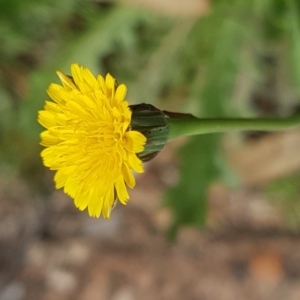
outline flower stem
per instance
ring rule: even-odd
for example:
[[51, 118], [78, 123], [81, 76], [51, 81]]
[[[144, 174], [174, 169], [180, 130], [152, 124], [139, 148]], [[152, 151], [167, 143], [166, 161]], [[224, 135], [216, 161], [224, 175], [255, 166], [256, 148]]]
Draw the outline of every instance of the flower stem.
[[295, 117], [279, 118], [252, 118], [244, 119], [240, 118], [234, 119], [199, 119], [195, 117], [188, 116], [186, 117], [168, 117], [167, 122], [169, 126], [169, 141], [179, 137], [193, 135], [197, 135], [211, 133], [219, 133], [236, 130], [241, 131], [277, 131], [291, 129], [300, 126], [300, 116]]

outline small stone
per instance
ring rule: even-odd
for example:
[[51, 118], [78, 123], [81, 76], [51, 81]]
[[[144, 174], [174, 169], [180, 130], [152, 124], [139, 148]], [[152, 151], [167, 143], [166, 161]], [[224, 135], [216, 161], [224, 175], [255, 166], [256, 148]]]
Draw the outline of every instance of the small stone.
[[75, 276], [71, 273], [67, 271], [59, 269], [56, 269], [49, 271], [48, 275], [47, 273], [46, 283], [49, 288], [54, 290], [62, 294], [68, 294], [73, 292], [76, 286], [77, 282]]

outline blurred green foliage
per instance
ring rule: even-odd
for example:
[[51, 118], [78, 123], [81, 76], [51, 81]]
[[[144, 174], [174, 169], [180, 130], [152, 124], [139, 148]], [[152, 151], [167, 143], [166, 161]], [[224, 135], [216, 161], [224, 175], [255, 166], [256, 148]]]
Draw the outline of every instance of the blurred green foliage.
[[[0, 160], [1, 170], [19, 171], [21, 175], [31, 180], [37, 190], [44, 189], [40, 175], [42, 171], [38, 145], [40, 128], [35, 119], [47, 96], [45, 91], [50, 82], [58, 82], [54, 70], [61, 69], [68, 73], [71, 62], [77, 62], [90, 68], [96, 73], [110, 72], [121, 82], [125, 82], [129, 89], [128, 99], [134, 103], [149, 102], [168, 110], [188, 111], [204, 117], [243, 116], [263, 114], [282, 114], [291, 113], [299, 103], [300, 69], [300, 4], [294, 0], [261, 0], [243, 1], [212, 0], [210, 14], [196, 18], [178, 18], [162, 15], [131, 7], [117, 5], [110, 2], [59, 0], [3, 0], [0, 4]], [[181, 175], [179, 183], [167, 192], [165, 204], [174, 212], [174, 222], [170, 232], [173, 237], [180, 226], [187, 224], [201, 226], [205, 223], [206, 205], [206, 193], [212, 181], [225, 174], [223, 160], [219, 149], [220, 135], [196, 137], [180, 150]]]
[[285, 178], [279, 179], [269, 184], [265, 188], [266, 194], [270, 200], [270, 202], [274, 204], [281, 209], [289, 227], [295, 230], [299, 230], [300, 226], [300, 180], [300, 173], [295, 173]]

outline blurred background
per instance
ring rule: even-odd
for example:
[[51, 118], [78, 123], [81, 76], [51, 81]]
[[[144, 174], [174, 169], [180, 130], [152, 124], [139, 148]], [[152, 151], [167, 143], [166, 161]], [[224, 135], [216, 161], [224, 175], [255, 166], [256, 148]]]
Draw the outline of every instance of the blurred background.
[[295, 0], [185, 0], [126, 0], [120, 1], [78, 0], [1, 0], [0, 5], [0, 300], [66, 299], [95, 300], [185, 299], [189, 300], [300, 299], [300, 130], [277, 133], [238, 132], [221, 135], [210, 135], [174, 141], [152, 161], [146, 164], [146, 172], [140, 176], [127, 207], [117, 205], [110, 220], [92, 219], [75, 208], [72, 200], [54, 187], [52, 173], [41, 165], [39, 135], [42, 129], [36, 122], [37, 111], [42, 109], [47, 96], [45, 90], [51, 82], [59, 82], [55, 72], [57, 68], [69, 74], [70, 64], [75, 62], [88, 67], [96, 74], [109, 73], [128, 86], [128, 100], [132, 103], [151, 103], [161, 109], [191, 113], [201, 117], [247, 117], [290, 116], [300, 112], [300, 2]]

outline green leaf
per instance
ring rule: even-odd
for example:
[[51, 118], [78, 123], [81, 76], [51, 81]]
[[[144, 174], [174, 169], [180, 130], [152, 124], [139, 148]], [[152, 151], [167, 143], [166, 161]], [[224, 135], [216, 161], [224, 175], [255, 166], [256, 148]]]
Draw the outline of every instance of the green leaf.
[[[249, 38], [247, 34], [247, 28], [243, 23], [241, 15], [245, 15], [248, 7], [243, 5], [231, 10], [233, 13], [221, 18], [210, 33], [214, 38], [208, 38], [211, 45], [210, 52], [197, 43], [202, 43], [203, 39], [199, 37], [208, 30], [207, 24], [211, 24], [208, 19], [200, 19], [190, 36], [191, 41], [186, 41], [195, 47], [193, 48], [198, 50], [198, 57], [201, 57], [201, 51], [205, 51], [206, 55], [206, 61], [198, 60], [201, 64], [198, 68], [190, 87], [190, 100], [198, 110], [198, 115], [201, 113], [203, 117], [221, 117], [232, 111], [230, 104], [235, 83], [239, 64], [239, 55], [244, 40]], [[194, 225], [200, 227], [204, 225], [206, 220], [207, 204], [207, 191], [213, 181], [217, 179], [221, 174], [225, 174], [224, 169], [228, 166], [220, 165], [224, 160], [220, 158], [219, 147], [220, 139], [220, 135], [208, 135], [194, 138], [184, 146], [179, 155], [181, 166], [179, 183], [173, 188], [168, 191], [166, 197], [166, 204], [173, 212], [173, 223], [168, 234], [174, 238], [179, 228], [184, 225]], [[194, 63], [196, 66], [197, 60], [197, 51], [194, 55]], [[220, 17], [220, 11], [216, 11], [217, 16]], [[238, 14], [236, 10], [241, 10], [242, 14]], [[212, 14], [211, 19], [216, 18], [216, 15]]]
[[216, 159], [219, 140], [219, 135], [207, 135], [194, 138], [179, 150], [179, 158], [181, 162], [180, 179], [179, 183], [172, 189], [167, 192], [165, 203], [168, 206], [170, 206], [174, 213], [173, 219], [173, 223], [169, 231], [170, 238], [174, 238], [180, 226], [185, 225], [203, 226], [206, 220], [207, 200], [207, 191], [212, 181], [215, 180], [218, 175], [218, 169], [216, 163]]
[[99, 64], [99, 59], [110, 51], [114, 50], [119, 41], [121, 43], [126, 43], [132, 39], [133, 29], [138, 22], [149, 18], [149, 14], [143, 11], [128, 7], [117, 7], [105, 16], [99, 16], [99, 19], [96, 19], [89, 30], [68, 45], [68, 47], [65, 47], [57, 58], [56, 64], [64, 68], [69, 68], [70, 64], [76, 62], [89, 68], [96, 73], [101, 73], [108, 70], [104, 70], [103, 65]]

